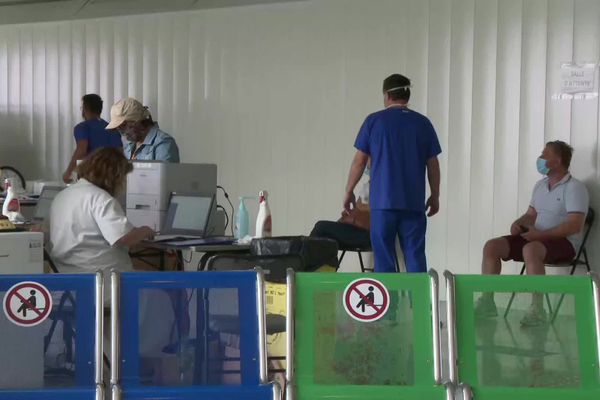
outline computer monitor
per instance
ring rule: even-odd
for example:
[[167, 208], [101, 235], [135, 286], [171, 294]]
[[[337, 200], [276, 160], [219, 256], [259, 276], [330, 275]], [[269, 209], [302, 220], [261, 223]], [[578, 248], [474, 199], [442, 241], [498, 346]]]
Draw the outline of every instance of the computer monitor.
[[206, 236], [206, 232], [214, 200], [214, 194], [198, 193], [182, 193], [172, 192], [170, 199], [164, 228], [160, 233], [190, 235], [202, 237]]
[[33, 218], [34, 221], [43, 221], [49, 217], [51, 204], [58, 193], [65, 188], [58, 186], [44, 186], [38, 200], [35, 210]]

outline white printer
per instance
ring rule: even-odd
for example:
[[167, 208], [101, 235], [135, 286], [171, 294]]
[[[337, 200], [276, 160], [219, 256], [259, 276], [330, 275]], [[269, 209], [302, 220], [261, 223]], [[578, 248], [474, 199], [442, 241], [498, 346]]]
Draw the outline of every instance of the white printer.
[[217, 166], [213, 164], [195, 164], [183, 163], [179, 164], [154, 161], [133, 161], [133, 170], [127, 177], [126, 214], [133, 226], [148, 226], [156, 231], [160, 231], [165, 217], [171, 192], [200, 192], [215, 195], [217, 183]]
[[43, 273], [43, 233], [39, 232], [8, 232], [4, 233], [0, 232], [0, 274], [36, 274]]

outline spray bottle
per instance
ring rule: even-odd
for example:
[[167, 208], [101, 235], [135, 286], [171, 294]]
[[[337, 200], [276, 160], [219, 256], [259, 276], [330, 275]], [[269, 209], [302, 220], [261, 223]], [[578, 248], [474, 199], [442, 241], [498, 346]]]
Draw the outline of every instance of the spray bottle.
[[272, 221], [271, 212], [268, 203], [268, 193], [265, 189], [259, 192], [259, 210], [256, 222], [256, 228], [255, 237], [259, 238], [272, 236]]
[[245, 199], [251, 199], [255, 197], [249, 196], [239, 196], [239, 207], [236, 215], [235, 228], [235, 238], [239, 240], [245, 238], [249, 233], [249, 215], [244, 202]]
[[12, 220], [16, 214], [20, 213], [20, 206], [18, 198], [15, 193], [13, 188], [12, 183], [9, 179], [5, 179], [5, 184], [6, 195], [2, 210], [2, 214]]

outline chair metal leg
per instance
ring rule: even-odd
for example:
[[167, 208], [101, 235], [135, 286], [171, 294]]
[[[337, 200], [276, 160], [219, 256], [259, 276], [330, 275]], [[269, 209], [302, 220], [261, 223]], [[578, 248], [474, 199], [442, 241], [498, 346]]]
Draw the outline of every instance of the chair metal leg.
[[361, 268], [362, 273], [365, 273], [365, 269], [363, 260], [362, 255], [363, 254], [359, 251], [357, 252], [358, 254], [359, 260]]
[[346, 253], [346, 251], [344, 250], [339, 258], [338, 263], [338, 265], [340, 265]]
[[[551, 314], [551, 322], [553, 323], [555, 320], [558, 314], [560, 308], [563, 302], [565, 296], [564, 292], [560, 297], [555, 309]], [[576, 269], [578, 260], [574, 260], [569, 275], [574, 275], [574, 273]], [[587, 256], [584, 248], [583, 252], [585, 260], [586, 258], [586, 262], [585, 264], [588, 269], [588, 273], [589, 271], [589, 265], [587, 262]]]
[[566, 294], [562, 293], [554, 311], [552, 312], [551, 317], [551, 322], [552, 324], [555, 320], [558, 314], [558, 312], [562, 304]]
[[[504, 318], [506, 318], [510, 310], [514, 300], [516, 294], [517, 293], [513, 292], [510, 299], [504, 314]], [[522, 268], [520, 272], [520, 275], [523, 275], [526, 269], [526, 264], [523, 264]]]
[[507, 307], [504, 314], [504, 318], [506, 319], [509, 312], [511, 308], [513, 302], [516, 295], [516, 294], [514, 291], [511, 295], [510, 299], [507, 305]]
[[585, 262], [585, 265], [588, 273], [592, 272], [591, 271], [591, 268], [588, 257], [586, 249], [584, 247], [583, 252], [583, 254]]
[[[57, 309], [53, 316], [52, 322], [48, 334], [44, 338], [44, 355], [47, 351], [53, 336], [57, 325], [60, 320], [63, 319], [63, 325], [64, 323], [64, 317], [63, 313], [66, 301], [68, 300], [70, 293], [65, 291], [62, 295]], [[64, 331], [64, 324], [63, 329]]]
[[547, 303], [550, 315], [554, 315], [550, 300], [549, 293], [545, 293], [545, 296]]

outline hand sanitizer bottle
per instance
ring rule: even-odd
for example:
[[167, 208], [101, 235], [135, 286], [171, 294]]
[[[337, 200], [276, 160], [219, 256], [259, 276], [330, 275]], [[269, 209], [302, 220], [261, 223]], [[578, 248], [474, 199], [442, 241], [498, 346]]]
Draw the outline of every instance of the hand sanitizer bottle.
[[272, 221], [271, 212], [268, 203], [268, 192], [265, 190], [259, 192], [259, 210], [256, 222], [256, 231], [255, 238], [272, 237]]

